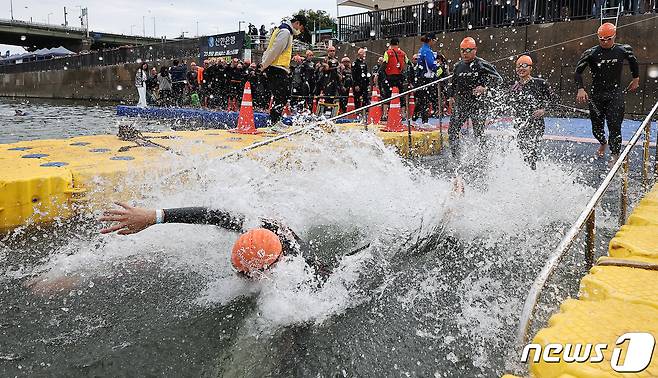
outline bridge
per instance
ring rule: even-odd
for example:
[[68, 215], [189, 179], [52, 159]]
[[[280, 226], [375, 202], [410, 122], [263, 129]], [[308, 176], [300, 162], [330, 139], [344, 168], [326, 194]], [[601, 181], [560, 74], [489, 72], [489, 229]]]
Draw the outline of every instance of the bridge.
[[30, 51], [42, 48], [49, 48], [62, 46], [77, 53], [84, 50], [95, 50], [126, 45], [143, 45], [163, 42], [158, 38], [154, 38], [89, 31], [81, 28], [22, 21], [0, 19], [0, 44], [21, 46]]

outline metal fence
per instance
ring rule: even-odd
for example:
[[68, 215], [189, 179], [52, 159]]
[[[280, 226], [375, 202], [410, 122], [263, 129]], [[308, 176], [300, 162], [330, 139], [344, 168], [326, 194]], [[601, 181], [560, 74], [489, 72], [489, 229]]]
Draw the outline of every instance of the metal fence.
[[165, 60], [171, 60], [186, 57], [195, 57], [199, 55], [199, 44], [198, 39], [187, 39], [185, 40], [140, 46], [123, 47], [67, 57], [36, 61], [0, 66], [0, 73], [3, 74], [58, 70], [78, 69], [87, 67], [113, 65], [138, 62], [138, 61], [153, 62]]
[[[499, 26], [524, 25], [531, 23], [543, 23], [563, 21], [598, 17], [603, 0], [596, 0], [592, 2], [580, 0], [441, 0], [419, 4], [338, 17], [338, 38], [349, 43], [371, 39], [386, 39], [392, 37], [414, 36], [430, 32], [445, 32]], [[657, 12], [658, 0], [632, 0], [637, 9], [631, 9], [630, 1], [620, 0], [622, 13], [632, 13]]]

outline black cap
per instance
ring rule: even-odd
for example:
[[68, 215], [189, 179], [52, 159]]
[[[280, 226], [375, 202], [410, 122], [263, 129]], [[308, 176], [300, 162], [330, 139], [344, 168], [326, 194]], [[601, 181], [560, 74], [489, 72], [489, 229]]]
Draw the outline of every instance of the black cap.
[[393, 37], [390, 41], [390, 45], [399, 45], [399, 39], [397, 37]]
[[427, 40], [435, 40], [436, 38], [436, 33], [432, 32], [428, 33], [425, 36]]
[[306, 28], [307, 24], [307, 19], [305, 15], [301, 14], [297, 14], [291, 19], [291, 23], [298, 22], [305, 28]]

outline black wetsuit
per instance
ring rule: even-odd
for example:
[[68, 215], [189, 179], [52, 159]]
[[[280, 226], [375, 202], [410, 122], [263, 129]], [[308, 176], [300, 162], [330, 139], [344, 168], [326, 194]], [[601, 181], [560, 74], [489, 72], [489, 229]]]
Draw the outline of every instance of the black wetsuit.
[[510, 98], [514, 116], [514, 125], [518, 130], [517, 142], [525, 160], [533, 170], [536, 169], [536, 163], [538, 159], [538, 153], [539, 145], [543, 137], [545, 125], [543, 116], [538, 118], [532, 116], [533, 112], [540, 109], [544, 109], [549, 105], [550, 95], [550, 90], [547, 82], [543, 79], [533, 77], [529, 81], [524, 84], [517, 81], [510, 89], [511, 94]]
[[[243, 232], [244, 216], [235, 216], [225, 211], [203, 207], [187, 207], [185, 208], [178, 208], [164, 209], [163, 223], [207, 224], [221, 227], [230, 231]], [[309, 266], [314, 268], [317, 274], [325, 278], [330, 273], [326, 267], [318, 262], [311, 254], [309, 245], [306, 243], [289, 228], [276, 220], [265, 218], [260, 218], [262, 228], [268, 229], [278, 236], [281, 242], [284, 255], [301, 255], [305, 260]]]
[[[359, 108], [368, 104], [369, 100], [368, 86], [370, 78], [370, 73], [369, 73], [367, 64], [364, 59], [358, 58], [352, 63], [352, 75], [354, 83], [354, 93], [355, 107]], [[358, 90], [355, 88], [358, 87]]]
[[450, 118], [449, 132], [449, 138], [452, 155], [457, 157], [459, 150], [459, 138], [462, 125], [470, 118], [472, 122], [474, 135], [483, 142], [484, 128], [487, 110], [486, 94], [475, 96], [472, 91], [478, 86], [486, 87], [489, 89], [498, 85], [502, 80], [494, 66], [482, 58], [477, 57], [468, 64], [462, 60], [455, 64], [451, 81], [447, 91], [447, 97], [455, 97], [455, 105]]
[[575, 72], [575, 80], [579, 89], [584, 89], [582, 74], [588, 65], [592, 74], [592, 86], [590, 92], [590, 101], [589, 105], [593, 136], [602, 144], [606, 144], [606, 140], [603, 122], [607, 121], [611, 154], [620, 154], [622, 141], [621, 132], [621, 125], [624, 114], [624, 96], [621, 81], [624, 59], [629, 62], [633, 78], [639, 78], [639, 64], [630, 45], [615, 44], [611, 49], [605, 49], [600, 46], [593, 47], [585, 51], [578, 62]]

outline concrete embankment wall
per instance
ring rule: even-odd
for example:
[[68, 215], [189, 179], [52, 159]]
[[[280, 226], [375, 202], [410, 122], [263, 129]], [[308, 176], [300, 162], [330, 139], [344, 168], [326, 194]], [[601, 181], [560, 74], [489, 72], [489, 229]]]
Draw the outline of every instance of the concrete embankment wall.
[[[514, 69], [514, 60], [505, 59], [527, 51], [537, 51], [532, 54], [535, 63], [533, 75], [546, 78], [557, 95], [561, 104], [575, 106], [576, 87], [574, 83], [573, 73], [578, 60], [585, 49], [599, 44], [595, 33], [600, 24], [600, 20], [579, 20], [568, 22], [541, 24], [516, 27], [494, 28], [440, 34], [437, 48], [453, 63], [459, 59], [459, 43], [465, 36], [473, 36], [478, 42], [478, 56], [495, 63], [498, 70], [506, 80], [511, 80], [515, 74]], [[627, 113], [636, 114], [646, 114], [658, 99], [658, 27], [658, 19], [655, 14], [638, 16], [624, 16], [620, 18], [617, 42], [631, 45], [640, 63], [640, 88], [637, 94], [627, 95], [626, 108]], [[369, 65], [375, 64], [379, 54], [385, 51], [387, 41], [379, 40], [349, 45], [340, 45], [339, 55], [355, 56], [358, 48], [367, 47], [369, 51], [378, 54], [367, 54]], [[422, 44], [419, 37], [400, 38], [400, 47], [409, 55], [416, 53]], [[627, 85], [631, 80], [630, 70], [625, 69], [622, 84]]]
[[[583, 50], [597, 44], [595, 33], [599, 20], [578, 20], [578, 21], [465, 31], [440, 34], [438, 48], [446, 57], [454, 62], [459, 58], [458, 43], [466, 36], [472, 36], [479, 42], [479, 56], [493, 62], [504, 77], [511, 80], [514, 74], [513, 60], [505, 59], [529, 50], [536, 50], [534, 73], [548, 79], [560, 102], [565, 105], [574, 105], [575, 89], [573, 78], [574, 67]], [[137, 63], [53, 71], [0, 74], [0, 96], [33, 97], [123, 101], [128, 102], [135, 101], [136, 95], [133, 79]], [[658, 19], [653, 15], [620, 17], [617, 42], [631, 44], [641, 64], [641, 84], [639, 93], [627, 96], [627, 112], [633, 114], [645, 114], [658, 99], [658, 80], [655, 76], [658, 71], [658, 44], [655, 39], [658, 34]], [[358, 47], [368, 47], [369, 65], [375, 64], [378, 54], [385, 51], [387, 41], [377, 40], [359, 43], [339, 45], [339, 56], [355, 57]], [[410, 55], [418, 51], [421, 43], [418, 37], [401, 38], [401, 48]], [[623, 83], [630, 82], [630, 73], [625, 69]], [[155, 63], [169, 65], [170, 61]]]

